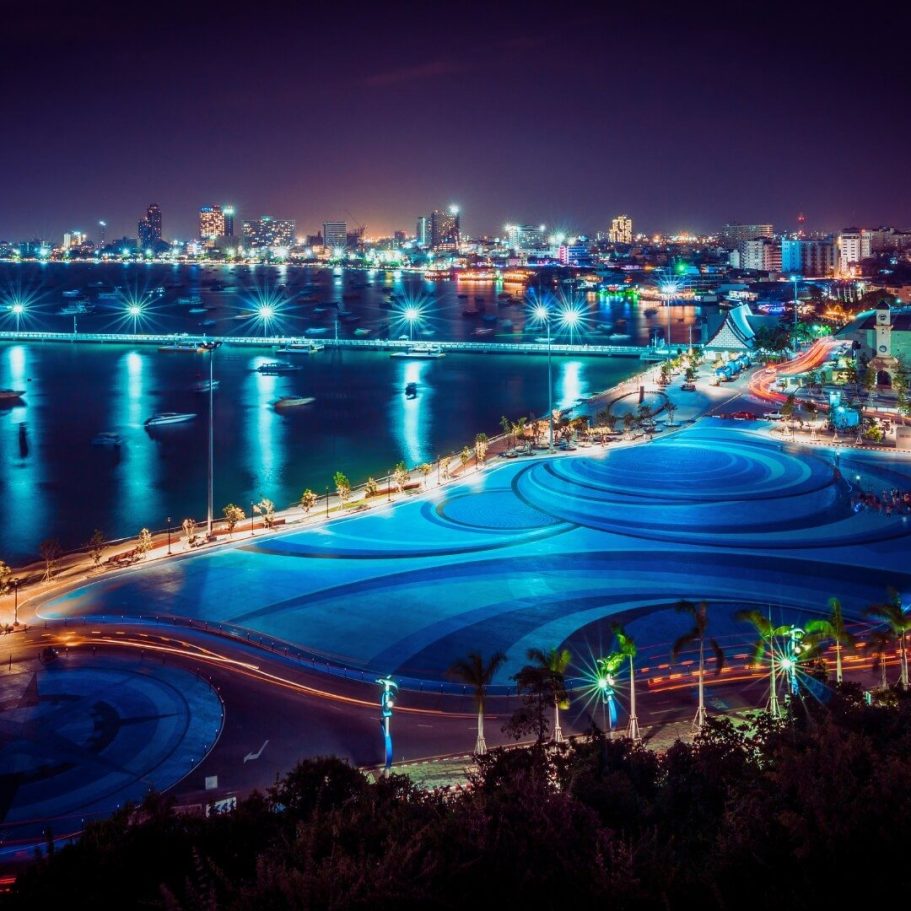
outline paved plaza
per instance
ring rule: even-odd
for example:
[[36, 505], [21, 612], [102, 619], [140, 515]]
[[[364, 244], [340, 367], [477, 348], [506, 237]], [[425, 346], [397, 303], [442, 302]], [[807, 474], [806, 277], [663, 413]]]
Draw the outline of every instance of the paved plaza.
[[732, 618], [736, 609], [759, 608], [785, 623], [825, 610], [829, 596], [840, 597], [847, 617], [858, 621], [867, 605], [883, 599], [887, 585], [911, 591], [906, 558], [910, 528], [906, 517], [852, 509], [852, 484], [878, 490], [908, 484], [893, 462], [862, 451], [843, 456], [838, 466], [831, 452], [776, 443], [747, 423], [736, 427], [707, 421], [642, 444], [588, 449], [566, 457], [508, 461], [392, 507], [333, 521], [321, 527], [252, 538], [240, 535], [233, 546], [131, 570], [58, 596], [41, 607], [42, 616], [182, 616], [232, 631], [254, 631], [368, 679], [388, 673], [416, 687], [443, 683], [452, 660], [472, 650], [503, 650], [509, 657], [495, 681], [504, 689], [531, 647], [568, 646], [577, 658], [577, 671], [610, 643], [610, 622], [621, 619], [641, 644], [640, 664], [668, 660], [670, 644], [688, 625], [672, 608], [682, 598], [711, 602], [713, 631], [730, 647], [747, 649], [753, 634]]

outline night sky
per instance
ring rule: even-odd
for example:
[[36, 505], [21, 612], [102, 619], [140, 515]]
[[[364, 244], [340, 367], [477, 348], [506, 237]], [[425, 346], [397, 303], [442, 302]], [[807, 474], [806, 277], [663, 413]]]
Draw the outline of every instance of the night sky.
[[567, 230], [602, 230], [621, 211], [632, 215], [636, 230], [714, 230], [725, 221], [767, 222], [787, 230], [803, 210], [810, 230], [885, 223], [911, 227], [908, 4], [856, 5], [846, 14], [837, 4], [726, 4], [695, 9], [573, 4], [439, 4], [245, 3], [13, 3], [1, 0], [0, 70], [3, 99], [0, 138], [0, 239], [39, 236], [55, 240], [69, 229], [93, 230], [100, 217], [108, 222], [108, 237], [135, 233], [137, 220], [150, 200], [161, 204], [166, 238], [194, 235], [199, 205], [234, 202], [240, 220], [264, 214], [297, 219], [299, 234], [314, 232], [324, 219], [367, 224], [369, 234], [414, 228], [415, 215], [456, 202], [463, 208], [463, 232], [499, 234], [505, 221], [541, 222]]

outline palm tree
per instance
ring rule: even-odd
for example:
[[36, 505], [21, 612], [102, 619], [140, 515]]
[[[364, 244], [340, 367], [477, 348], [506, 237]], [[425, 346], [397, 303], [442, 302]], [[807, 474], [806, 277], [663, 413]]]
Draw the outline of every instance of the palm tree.
[[501, 651], [497, 651], [486, 662], [478, 652], [470, 652], [465, 658], [455, 661], [448, 670], [447, 675], [472, 687], [478, 712], [477, 725], [477, 737], [475, 754], [486, 755], [487, 749], [484, 733], [484, 723], [483, 716], [486, 691], [496, 673], [508, 657]]
[[566, 649], [553, 648], [546, 653], [536, 648], [530, 648], [527, 653], [528, 660], [537, 664], [539, 670], [544, 672], [549, 676], [553, 692], [554, 704], [554, 725], [553, 740], [558, 743], [564, 740], [559, 718], [559, 711], [561, 704], [568, 705], [568, 696], [565, 686], [565, 673], [571, 661], [571, 653]]
[[607, 716], [608, 728], [610, 732], [616, 720], [614, 702], [614, 678], [626, 659], [621, 652], [612, 652], [605, 656], [595, 660], [598, 674], [598, 685], [603, 700], [607, 703], [608, 709]]
[[734, 615], [737, 620], [752, 624], [759, 636], [759, 640], [756, 645], [753, 660], [759, 662], [767, 651], [769, 655], [770, 665], [770, 693], [768, 707], [769, 712], [772, 718], [778, 719], [782, 718], [777, 692], [776, 659], [774, 645], [775, 639], [790, 634], [791, 627], [786, 625], [773, 626], [771, 620], [756, 610], [743, 610]]
[[816, 646], [825, 641], [830, 641], [834, 643], [836, 658], [836, 682], [840, 684], [843, 680], [841, 651], [845, 646], [853, 648], [856, 643], [856, 638], [845, 628], [841, 604], [838, 598], [832, 596], [829, 600], [830, 613], [827, 618], [808, 621], [805, 626], [806, 637], [804, 641]]
[[[697, 604], [683, 599], [675, 605], [675, 610], [691, 615], [694, 624], [692, 629], [680, 636], [674, 643], [672, 649], [672, 657], [676, 661], [683, 648], [698, 641], [699, 651], [698, 684], [698, 708], [693, 723], [694, 730], [699, 730], [705, 725], [706, 715], [704, 696], [704, 652], [708, 622], [708, 604], [703, 601]], [[716, 661], [716, 676], [720, 674], [724, 665], [724, 652], [714, 638], [709, 638], [708, 643], [714, 653]]]
[[630, 679], [630, 712], [627, 735], [630, 740], [639, 741], [641, 737], [636, 710], [634, 660], [637, 653], [637, 647], [633, 638], [628, 635], [620, 624], [613, 624], [612, 629], [617, 641], [619, 654], [629, 661]]
[[888, 688], [887, 671], [887, 660], [890, 648], [893, 643], [891, 634], [885, 631], [876, 631], [870, 638], [871, 653], [878, 659], [880, 664], [881, 682], [881, 688], [884, 690]]
[[900, 661], [900, 685], [907, 690], [909, 682], [907, 653], [906, 646], [906, 635], [911, 629], [911, 616], [904, 611], [897, 591], [891, 588], [887, 590], [888, 600], [881, 604], [872, 605], [864, 612], [869, 616], [879, 619], [886, 624], [888, 634], [899, 645]]

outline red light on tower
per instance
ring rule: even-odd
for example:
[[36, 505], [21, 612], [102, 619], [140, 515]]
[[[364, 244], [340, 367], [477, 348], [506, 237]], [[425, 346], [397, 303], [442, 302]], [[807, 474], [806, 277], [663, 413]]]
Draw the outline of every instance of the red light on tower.
[[802, 236], [804, 234], [804, 230], [806, 219], [805, 213], [800, 212], [797, 217], [798, 234]]

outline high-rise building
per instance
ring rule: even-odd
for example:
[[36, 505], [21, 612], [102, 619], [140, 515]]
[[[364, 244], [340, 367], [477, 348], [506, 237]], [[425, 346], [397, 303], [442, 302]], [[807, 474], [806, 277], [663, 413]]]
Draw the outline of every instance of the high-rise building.
[[744, 241], [740, 247], [740, 268], [747, 270], [766, 271], [781, 271], [781, 247], [776, 241], [762, 236]]
[[531, 252], [540, 250], [548, 246], [545, 234], [546, 225], [520, 225], [510, 224], [505, 226], [507, 246], [511, 249], [520, 252]]
[[199, 238], [205, 240], [211, 240], [225, 235], [225, 217], [221, 207], [217, 205], [213, 206], [205, 206], [199, 209]]
[[611, 226], [609, 233], [609, 241], [612, 243], [632, 244], [632, 221], [629, 215], [619, 215], [612, 219]]
[[861, 231], [856, 228], [845, 228], [838, 237], [839, 271], [843, 274], [849, 274], [852, 266], [857, 264], [864, 258], [863, 249], [863, 236]]
[[224, 236], [228, 238], [234, 238], [234, 225], [235, 207], [226, 205], [222, 207], [222, 210], [224, 218]]
[[461, 241], [460, 230], [460, 220], [459, 211], [456, 206], [451, 206], [448, 211], [434, 210], [429, 217], [430, 223], [430, 246], [434, 251], [449, 252], [457, 252]]
[[151, 203], [147, 208], [145, 217], [138, 222], [138, 236], [140, 248], [153, 248], [162, 240], [162, 217], [160, 208], [157, 204]]
[[344, 251], [347, 247], [348, 238], [347, 235], [347, 224], [344, 222], [329, 222], [323, 224], [323, 231], [324, 247], [332, 251], [340, 250]]
[[430, 233], [429, 218], [426, 216], [418, 216], [416, 227], [416, 242], [419, 247], [425, 248], [430, 246]]
[[64, 233], [63, 240], [62, 249], [66, 251], [73, 247], [79, 247], [86, 243], [87, 236], [84, 232], [76, 231]]
[[836, 243], [832, 238], [824, 239], [783, 238], [781, 245], [781, 272], [796, 274], [814, 277], [823, 277], [830, 276], [834, 273], [837, 259], [836, 254]]
[[744, 241], [750, 240], [760, 237], [772, 237], [774, 233], [772, 224], [741, 224], [725, 224], [720, 235], [721, 245], [729, 249], [740, 249]]
[[253, 250], [284, 248], [292, 247], [294, 241], [295, 225], [294, 220], [283, 220], [264, 215], [260, 219], [243, 223], [243, 244], [245, 248]]

